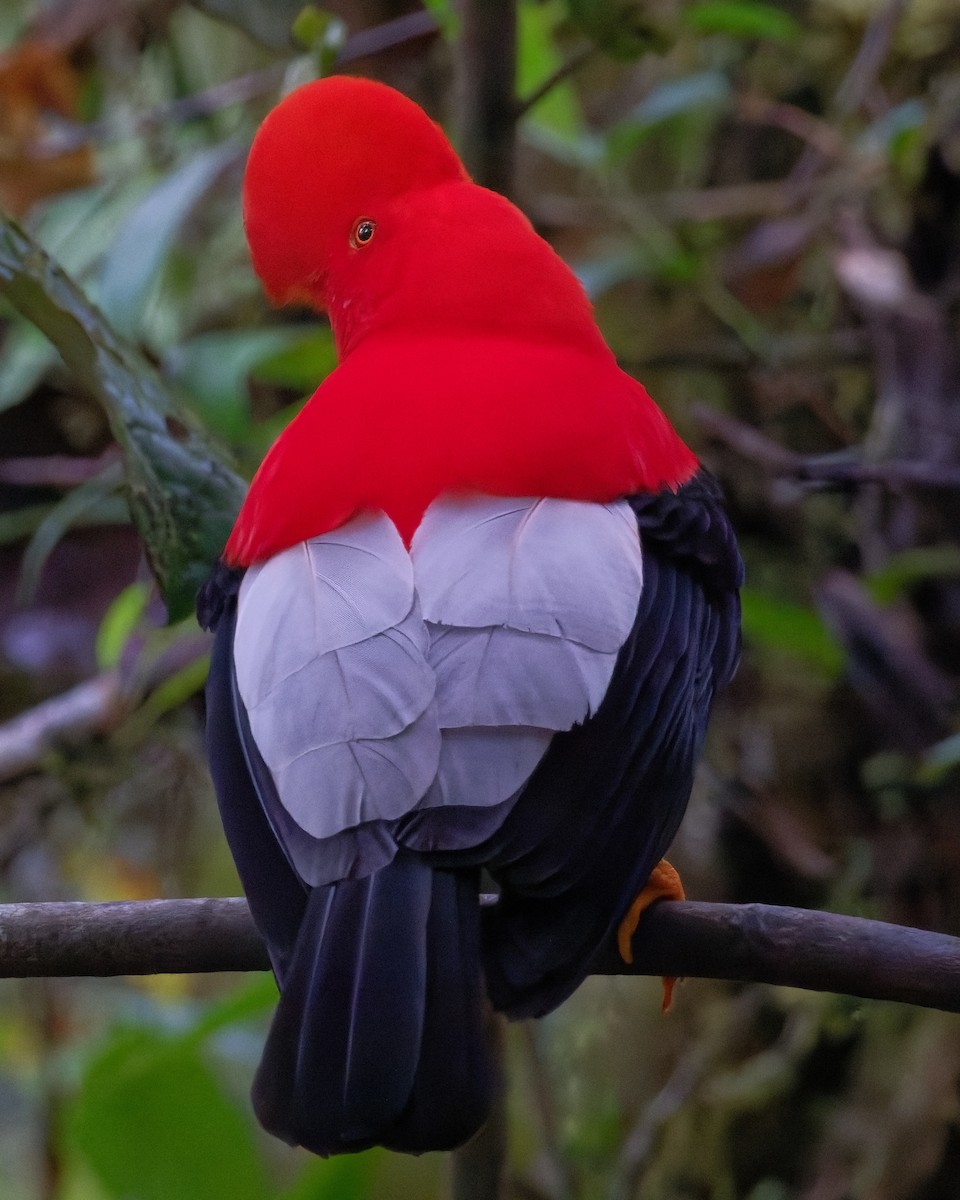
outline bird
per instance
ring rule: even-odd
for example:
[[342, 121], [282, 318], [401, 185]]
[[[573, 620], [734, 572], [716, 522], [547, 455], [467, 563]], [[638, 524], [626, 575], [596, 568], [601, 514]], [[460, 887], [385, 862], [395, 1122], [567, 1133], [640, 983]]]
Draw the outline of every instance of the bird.
[[[660, 863], [682, 819], [716, 692], [732, 678], [739, 656], [742, 561], [719, 487], [640, 383], [618, 367], [577, 277], [511, 201], [473, 182], [442, 129], [411, 99], [376, 80], [334, 75], [297, 87], [268, 113], [253, 140], [243, 180], [243, 217], [253, 267], [275, 305], [304, 304], [329, 318], [339, 361], [266, 454], [198, 603], [199, 623], [214, 633], [206, 700], [208, 757], [224, 830], [280, 991], [251, 1093], [254, 1112], [269, 1133], [324, 1157], [378, 1146], [409, 1153], [456, 1148], [483, 1126], [501, 1083], [489, 1039], [489, 1009], [515, 1019], [544, 1016], [570, 996], [613, 943], [627, 960], [639, 914], [654, 897], [683, 895], [679, 879]], [[480, 911], [481, 874], [497, 888], [497, 903]]]

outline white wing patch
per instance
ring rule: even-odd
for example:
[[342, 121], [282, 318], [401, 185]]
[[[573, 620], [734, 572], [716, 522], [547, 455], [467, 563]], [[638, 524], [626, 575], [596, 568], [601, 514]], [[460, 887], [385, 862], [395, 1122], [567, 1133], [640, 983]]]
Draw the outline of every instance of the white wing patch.
[[604, 505], [556, 499], [508, 499], [477, 496], [439, 499], [428, 510], [411, 546], [417, 590], [431, 639], [428, 660], [436, 673], [438, 713], [444, 740], [438, 779], [423, 803], [493, 805], [506, 800], [527, 781], [548, 747], [552, 734], [582, 722], [598, 708], [609, 685], [619, 651], [634, 626], [642, 585], [642, 557], [636, 521], [627, 503]]
[[[392, 822], [414, 810], [497, 805], [519, 793], [557, 733], [585, 720], [599, 707], [636, 616], [642, 584], [642, 556], [636, 522], [628, 504], [478, 497], [441, 498], [429, 508], [408, 552], [385, 514], [360, 516], [334, 532], [300, 544], [249, 570], [241, 586], [234, 650], [237, 684], [254, 740], [273, 778], [283, 811], [272, 823], [301, 877], [311, 883], [371, 871], [389, 860]], [[435, 822], [428, 830], [431, 848], [460, 846], [464, 835], [451, 818], [449, 832]]]
[[635, 620], [642, 579], [642, 564], [635, 516], [625, 502], [606, 505], [558, 499], [507, 499], [483, 496], [442, 497], [430, 506], [413, 540], [412, 553], [424, 620], [434, 624], [472, 627], [505, 626], [512, 629], [569, 639], [598, 650], [617, 653]]
[[395, 819], [415, 807], [435, 778], [441, 743], [434, 701], [435, 677], [425, 658], [428, 640], [415, 597], [411, 562], [395, 527], [384, 515], [359, 517], [332, 533], [302, 543], [249, 570], [241, 587], [234, 650], [238, 687], [258, 749], [271, 772], [283, 807], [306, 832], [320, 839], [369, 821]]

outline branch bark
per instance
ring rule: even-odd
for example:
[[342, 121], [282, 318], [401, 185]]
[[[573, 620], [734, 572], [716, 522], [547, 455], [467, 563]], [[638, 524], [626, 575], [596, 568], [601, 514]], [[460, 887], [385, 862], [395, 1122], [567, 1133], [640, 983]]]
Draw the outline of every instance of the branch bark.
[[[598, 974], [670, 975], [769, 983], [902, 1002], [953, 1012], [960, 1012], [960, 938], [856, 917], [759, 904], [737, 905], [685, 901], [656, 904], [643, 916], [634, 939], [634, 965], [625, 965], [612, 945], [595, 967]], [[242, 897], [99, 903], [0, 904], [0, 977], [8, 978], [269, 970], [266, 952]]]

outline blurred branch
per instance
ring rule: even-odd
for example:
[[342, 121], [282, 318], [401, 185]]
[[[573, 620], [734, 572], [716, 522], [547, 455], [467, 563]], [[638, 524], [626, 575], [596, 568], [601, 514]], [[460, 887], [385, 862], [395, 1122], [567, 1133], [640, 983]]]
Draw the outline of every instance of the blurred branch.
[[110, 733], [135, 711], [149, 693], [203, 656], [208, 650], [207, 638], [198, 631], [194, 635], [182, 637], [155, 660], [142, 663], [135, 660], [123, 670], [106, 671], [21, 713], [0, 725], [0, 783], [39, 768], [48, 754], [63, 746], [78, 744]]
[[530, 94], [515, 101], [514, 112], [515, 120], [519, 120], [541, 101], [550, 91], [572, 75], [595, 53], [597, 46], [584, 46], [568, 58], [537, 87]]
[[118, 673], [112, 671], [95, 677], [22, 713], [0, 726], [0, 782], [11, 779], [38, 766], [56, 746], [88, 739], [113, 729], [127, 708]]
[[694, 405], [691, 413], [705, 431], [742, 456], [760, 465], [776, 476], [814, 484], [877, 483], [893, 491], [908, 489], [960, 490], [960, 467], [919, 459], [868, 462], [852, 456], [853, 451], [835, 455], [802, 455], [788, 449], [751, 426], [702, 405]]
[[456, 48], [456, 69], [458, 90], [460, 151], [469, 172], [479, 184], [509, 195], [512, 187], [517, 113], [517, 104], [514, 92], [516, 68], [516, 21], [515, 0], [463, 0], [460, 10], [460, 35]]
[[[634, 939], [634, 964], [627, 968], [614, 945], [596, 962], [596, 974], [668, 975], [759, 982], [910, 1003], [951, 1012], [960, 1012], [960, 938], [856, 917], [760, 904], [735, 905], [685, 901], [656, 904], [643, 916]], [[102, 903], [0, 904], [0, 977], [96, 976], [268, 969], [267, 956], [242, 897]]]
[[[59, 154], [94, 140], [99, 143], [136, 136], [148, 130], [201, 118], [270, 93], [281, 86], [290, 68], [290, 59], [284, 58], [265, 67], [218, 83], [194, 93], [156, 106], [137, 115], [133, 122], [118, 123], [110, 118], [76, 126], [63, 126], [50, 149]], [[348, 36], [336, 58], [335, 67], [339, 69], [364, 58], [368, 58], [417, 40], [437, 36], [439, 28], [435, 18], [425, 10], [405, 14]]]

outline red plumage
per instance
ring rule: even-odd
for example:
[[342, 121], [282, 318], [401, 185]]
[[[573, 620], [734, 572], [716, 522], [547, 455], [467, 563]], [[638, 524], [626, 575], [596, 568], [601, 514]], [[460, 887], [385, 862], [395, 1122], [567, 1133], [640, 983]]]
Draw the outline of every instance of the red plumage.
[[[335, 77], [299, 90], [267, 119], [253, 145], [245, 185], [245, 216], [253, 260], [270, 294], [280, 300], [301, 299], [329, 312], [341, 360], [268, 455], [254, 481], [225, 552], [228, 562], [243, 566], [335, 527], [362, 508], [386, 510], [408, 540], [430, 500], [450, 490], [604, 500], [635, 492], [677, 487], [693, 476], [698, 462], [639, 383], [620, 370], [596, 327], [590, 303], [574, 274], [507, 199], [469, 182], [444, 136], [414, 104], [381, 84]], [[369, 245], [352, 245], [351, 232], [364, 217], [377, 223]]]

